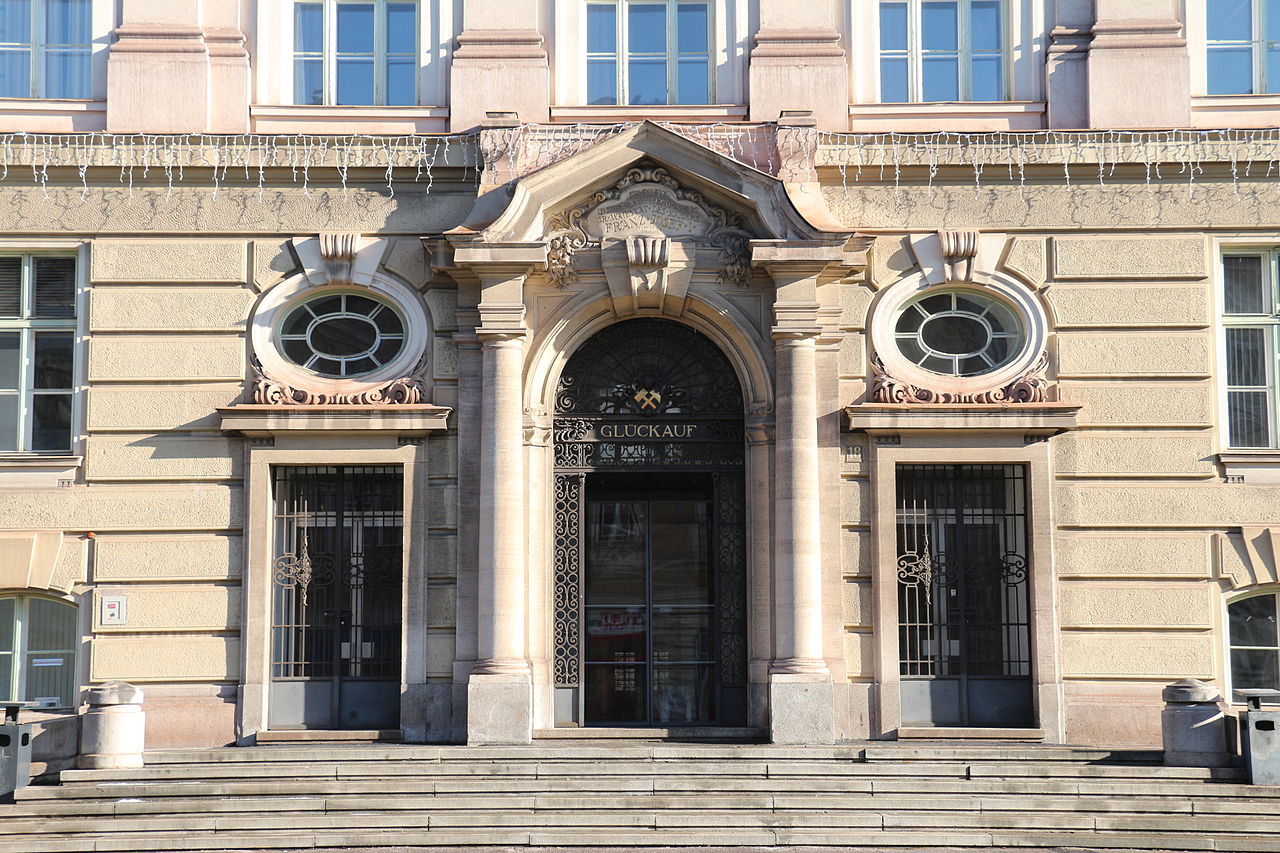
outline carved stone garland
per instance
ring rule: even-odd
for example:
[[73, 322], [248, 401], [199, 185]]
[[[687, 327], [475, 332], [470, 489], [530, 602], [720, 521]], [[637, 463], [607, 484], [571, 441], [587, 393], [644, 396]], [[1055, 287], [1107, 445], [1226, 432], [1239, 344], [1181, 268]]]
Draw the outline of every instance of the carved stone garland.
[[415, 370], [413, 375], [398, 378], [383, 385], [362, 391], [344, 394], [325, 393], [296, 388], [267, 376], [256, 357], [251, 364], [255, 376], [253, 398], [255, 404], [284, 406], [295, 405], [412, 405], [423, 403], [425, 389]]
[[899, 404], [904, 403], [967, 404], [1040, 403], [1048, 401], [1050, 385], [1047, 378], [1048, 354], [1044, 352], [1028, 371], [1004, 387], [973, 393], [942, 392], [916, 386], [898, 379], [889, 374], [878, 354], [872, 356], [872, 382], [871, 399], [877, 403]]
[[678, 200], [695, 206], [708, 220], [709, 225], [699, 241], [720, 250], [719, 260], [722, 266], [718, 276], [718, 284], [742, 287], [747, 286], [750, 258], [748, 247], [749, 234], [745, 230], [740, 216], [711, 203], [701, 193], [682, 187], [663, 167], [641, 166], [629, 170], [614, 186], [597, 192], [575, 207], [554, 217], [549, 223], [547, 272], [550, 279], [559, 287], [566, 287], [574, 281], [573, 262], [576, 253], [587, 248], [598, 248], [601, 242], [584, 228], [587, 216], [602, 204], [618, 199], [627, 188], [640, 184], [653, 184], [667, 188]]

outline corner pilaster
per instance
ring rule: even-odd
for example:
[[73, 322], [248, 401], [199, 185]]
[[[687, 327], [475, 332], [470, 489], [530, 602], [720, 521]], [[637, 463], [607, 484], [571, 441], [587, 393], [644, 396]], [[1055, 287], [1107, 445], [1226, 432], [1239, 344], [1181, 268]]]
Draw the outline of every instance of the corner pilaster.
[[759, 26], [750, 58], [751, 121], [776, 121], [785, 109], [811, 109], [819, 129], [836, 131], [849, 129], [849, 77], [847, 60], [836, 26], [836, 10], [834, 0], [807, 0], [803, 4], [789, 0], [759, 0]]
[[1088, 55], [1088, 126], [1095, 128], [1168, 128], [1187, 127], [1190, 123], [1189, 57], [1177, 0], [1096, 0], [1093, 36]]
[[514, 111], [526, 122], [547, 122], [550, 118], [550, 77], [548, 56], [538, 24], [538, 3], [510, 3], [505, 0], [463, 0], [463, 30], [458, 36], [458, 47], [454, 52], [450, 72], [451, 131], [463, 131], [479, 126], [487, 111]]

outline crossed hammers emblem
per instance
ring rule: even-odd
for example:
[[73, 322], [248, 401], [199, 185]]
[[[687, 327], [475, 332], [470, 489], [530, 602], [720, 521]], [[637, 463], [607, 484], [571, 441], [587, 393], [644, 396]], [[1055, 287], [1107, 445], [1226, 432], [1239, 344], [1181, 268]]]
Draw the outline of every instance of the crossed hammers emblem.
[[661, 394], [656, 391], [645, 389], [639, 389], [633, 397], [639, 405], [641, 409], [657, 409], [657, 404], [661, 402]]

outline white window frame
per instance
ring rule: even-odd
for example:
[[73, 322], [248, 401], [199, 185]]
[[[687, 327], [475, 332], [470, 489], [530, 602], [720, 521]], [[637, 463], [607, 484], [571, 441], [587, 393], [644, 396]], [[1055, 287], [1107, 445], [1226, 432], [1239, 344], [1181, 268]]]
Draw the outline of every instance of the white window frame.
[[[680, 55], [678, 40], [678, 4], [684, 0], [587, 0], [585, 5], [610, 6], [615, 7], [615, 51], [611, 54], [591, 54], [584, 50], [581, 66], [585, 86], [588, 62], [592, 58], [612, 58], [615, 64], [615, 103], [608, 106], [629, 106], [642, 107], [654, 105], [630, 105], [628, 92], [629, 63], [633, 56], [630, 46], [628, 7], [632, 5], [663, 6], [666, 11], [666, 49], [664, 54], [639, 54], [644, 58], [662, 58], [666, 65], [666, 97], [663, 105], [695, 106], [674, 103], [678, 93], [678, 67]], [[716, 3], [712, 0], [698, 0], [706, 4], [708, 42], [706, 47], [708, 104], [715, 104], [715, 31]], [[584, 28], [587, 17], [583, 14]], [[584, 46], [587, 39], [584, 32]]]
[[[708, 16], [710, 88], [708, 105], [627, 105], [623, 92], [617, 105], [588, 105], [586, 70], [587, 28], [585, 2], [554, 2], [550, 56], [553, 78], [553, 114], [567, 119], [600, 113], [607, 115], [627, 115], [638, 112], [655, 112], [684, 115], [698, 115], [705, 111], [698, 107], [717, 107], [704, 112], [710, 117], [728, 117], [725, 106], [746, 108], [747, 100], [748, 59], [753, 35], [758, 28], [758, 14], [749, 0], [709, 0]], [[745, 119], [744, 108], [737, 117]]]
[[[1274, 81], [1273, 86], [1268, 87], [1266, 53], [1266, 3], [1251, 0], [1251, 38], [1247, 41], [1230, 40], [1216, 41], [1208, 39], [1207, 19], [1200, 17], [1200, 55], [1198, 61], [1200, 68], [1200, 91], [1210, 97], [1234, 97], [1228, 94], [1208, 92], [1208, 62], [1213, 46], [1249, 47], [1251, 56], [1253, 92], [1235, 96], [1271, 95], [1280, 94], [1280, 80]], [[1205, 0], [1195, 0], [1203, 17], [1207, 14]]]
[[[0, 246], [0, 256], [22, 258], [20, 296], [24, 314], [32, 313], [34, 294], [31, 284], [33, 260], [39, 257], [68, 257], [75, 260], [73, 303], [75, 314], [67, 318], [38, 318], [26, 316], [15, 318], [0, 318], [0, 333], [20, 333], [19, 362], [21, 372], [18, 391], [18, 437], [16, 449], [0, 448], [0, 455], [42, 455], [65, 456], [76, 448], [79, 432], [79, 409], [81, 377], [80, 353], [83, 331], [80, 324], [83, 308], [81, 302], [83, 267], [82, 253], [50, 251], [10, 251]], [[31, 450], [34, 414], [34, 397], [40, 394], [34, 388], [35, 362], [32, 343], [33, 332], [69, 332], [72, 337], [72, 381], [69, 389], [71, 401], [70, 426], [67, 448]], [[64, 394], [68, 391], [59, 390], [51, 393]]]
[[[967, 115], [1019, 113], [1028, 110], [1027, 104], [1042, 103], [1044, 98], [1044, 68], [1048, 39], [1047, 4], [1033, 0], [1004, 0], [1005, 60], [1005, 99], [1000, 101], [963, 101], [946, 108], [946, 117], [963, 118]], [[867, 107], [871, 112], [857, 111], [860, 116], [873, 117], [884, 110], [933, 116], [940, 112], [939, 102], [916, 101], [886, 104], [881, 103], [879, 0], [844, 0], [844, 35], [850, 64], [850, 103], [856, 107]]]
[[[1215, 299], [1217, 325], [1219, 329], [1218, 358], [1221, 365], [1219, 407], [1221, 428], [1220, 446], [1225, 450], [1245, 453], [1274, 451], [1280, 448], [1280, 344], [1280, 245], [1254, 244], [1222, 244], [1217, 252]], [[1227, 366], [1227, 329], [1232, 328], [1266, 328], [1271, 357], [1267, 361], [1268, 421], [1268, 444], [1264, 446], [1234, 446], [1231, 442], [1231, 428], [1228, 395], [1231, 390], [1256, 390], [1258, 386], [1236, 387], [1228, 385]], [[1225, 308], [1225, 271], [1223, 259], [1230, 256], [1254, 256], [1263, 255], [1262, 272], [1266, 291], [1271, 294], [1272, 313], [1259, 315], [1227, 314]]]
[[[51, 100], [45, 93], [44, 69], [46, 56], [50, 46], [47, 40], [45, 7], [48, 0], [31, 0], [29, 28], [32, 41], [23, 43], [9, 42], [0, 45], [5, 48], [23, 47], [29, 51], [29, 61], [31, 86], [28, 95], [11, 97]], [[100, 64], [97, 57], [100, 25], [99, 8], [102, 2], [92, 2], [89, 11], [89, 42], [84, 44], [89, 65], [89, 88], [82, 98], [58, 99], [75, 101], [90, 100], [101, 96], [99, 89]], [[63, 48], [71, 45], [56, 45]]]
[[[386, 107], [387, 91], [388, 44], [385, 19], [387, 2], [413, 2], [415, 6], [415, 44], [413, 54], [415, 61], [414, 96], [410, 104], [389, 106], [418, 106], [421, 98], [422, 49], [421, 26], [423, 7], [421, 0], [291, 0], [286, 4], [289, 31], [288, 50], [288, 88], [291, 102], [295, 97], [295, 60], [301, 57], [315, 57], [313, 53], [297, 53], [295, 46], [293, 24], [295, 7], [302, 4], [318, 5], [322, 6], [322, 30], [323, 48], [319, 57], [322, 61], [322, 104], [303, 104], [303, 106]], [[336, 105], [337, 71], [337, 6], [348, 3], [374, 4], [374, 35], [372, 59], [374, 71], [373, 105]]]
[[[29, 604], [32, 599], [42, 599], [70, 608], [76, 636], [72, 647], [65, 649], [43, 649], [39, 651], [51, 654], [65, 655], [69, 658], [67, 667], [71, 672], [73, 686], [69, 704], [44, 707], [40, 710], [72, 710], [79, 704], [81, 627], [80, 608], [74, 603], [55, 596], [20, 594], [2, 594], [0, 600], [14, 600], [14, 620], [11, 637], [13, 651], [2, 653], [10, 656], [11, 668], [9, 684], [0, 684], [0, 700], [12, 695], [14, 701], [26, 701], [25, 658], [29, 653], [29, 631], [27, 627], [29, 620]], [[4, 625], [0, 624], [0, 630], [4, 630]]]
[[[1276, 600], [1278, 615], [1280, 615], [1280, 588], [1272, 586], [1248, 590], [1224, 599], [1221, 606], [1222, 643], [1220, 647], [1223, 655], [1223, 697], [1231, 704], [1245, 704], [1235, 701], [1231, 654], [1232, 650], [1237, 648], [1246, 649], [1273, 650], [1280, 657], [1280, 647], [1258, 646], [1236, 646], [1232, 644], [1230, 610], [1231, 606], [1252, 598], [1268, 596]], [[1275, 701], [1268, 701], [1267, 704], [1275, 704]], [[1280, 689], [1280, 684], [1276, 684], [1275, 688]]]
[[[1002, 29], [1000, 36], [1002, 64], [1002, 98], [991, 101], [972, 101], [972, 51], [971, 0], [949, 0], [956, 3], [958, 15], [957, 49], [958, 67], [958, 102], [999, 103], [1010, 100], [1012, 89], [1012, 57], [1010, 47], [1010, 0], [1000, 0]], [[923, 0], [883, 0], [890, 2], [905, 3], [908, 12], [907, 36], [908, 103], [931, 103], [923, 98], [923, 65], [925, 53], [922, 43]], [[877, 28], [877, 67], [882, 56]], [[877, 20], [882, 0], [876, 0]]]

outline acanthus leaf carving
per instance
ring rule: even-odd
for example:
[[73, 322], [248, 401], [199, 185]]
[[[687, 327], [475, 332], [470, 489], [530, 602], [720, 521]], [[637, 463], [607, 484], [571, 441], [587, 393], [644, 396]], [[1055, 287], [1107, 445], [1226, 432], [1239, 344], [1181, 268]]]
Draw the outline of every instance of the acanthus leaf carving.
[[1047, 378], [1048, 352], [1042, 354], [1025, 373], [1003, 387], [972, 393], [942, 391], [921, 387], [902, 380], [888, 373], [879, 355], [875, 354], [871, 359], [872, 375], [871, 400], [877, 403], [900, 404], [921, 403], [944, 404], [1031, 404], [1049, 401], [1050, 384]]
[[425, 389], [422, 380], [415, 375], [404, 376], [373, 388], [347, 393], [318, 392], [294, 387], [267, 374], [255, 357], [252, 363], [254, 377], [253, 402], [260, 405], [281, 406], [308, 405], [414, 405], [424, 403]]

